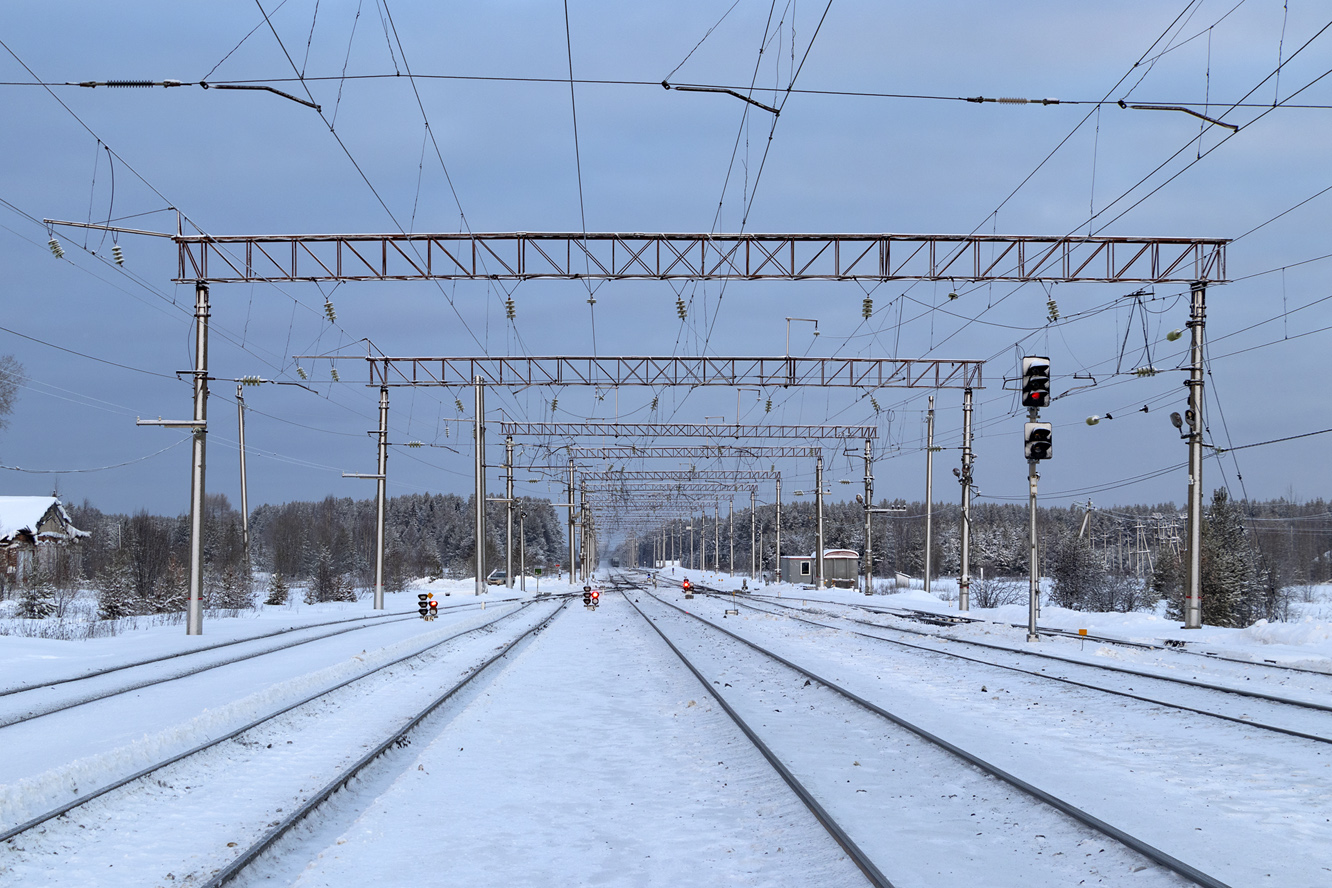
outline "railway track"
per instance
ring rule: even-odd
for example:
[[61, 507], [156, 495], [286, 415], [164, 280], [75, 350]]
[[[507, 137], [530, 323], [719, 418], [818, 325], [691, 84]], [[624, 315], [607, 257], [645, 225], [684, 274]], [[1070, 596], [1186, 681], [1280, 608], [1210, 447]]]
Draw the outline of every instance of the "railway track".
[[[441, 647], [472, 635], [471, 649], [485, 653], [441, 694], [430, 693], [428, 703], [373, 740], [361, 725], [354, 760], [314, 792], [296, 791], [300, 804], [281, 818], [266, 824], [262, 813], [227, 828], [253, 834], [242, 850], [236, 840], [202, 852], [192, 844], [182, 858], [212, 860], [211, 867], [184, 877], [185, 884], [221, 886], [245, 872], [270, 849], [386, 753], [408, 746], [422, 722], [532, 635], [544, 628], [567, 605], [567, 599], [545, 599], [559, 605], [546, 612], [540, 601], [530, 601], [483, 624], [454, 633], [358, 675], [273, 711], [209, 742], [166, 759], [5, 830], [0, 836], [6, 850], [31, 854], [28, 843], [57, 847], [56, 853], [72, 854], [79, 840], [101, 840], [115, 847], [137, 810], [150, 811], [149, 820], [162, 818], [162, 802], [152, 796], [168, 791], [179, 792], [183, 781], [207, 779], [190, 775], [209, 771], [243, 780], [228, 763], [229, 749], [240, 748], [261, 759], [276, 755], [273, 742], [264, 745], [269, 724], [284, 716], [300, 719], [302, 707], [325, 704], [349, 693], [371, 694], [374, 688], [353, 689], [354, 685], [376, 676], [379, 688], [390, 687], [393, 668], [426, 669], [430, 658], [439, 656]], [[536, 619], [497, 647], [485, 640], [501, 622], [513, 619], [537, 606]], [[315, 765], [297, 763], [278, 769], [285, 779], [307, 781], [314, 773]], [[206, 805], [206, 799], [189, 797], [200, 786], [191, 784], [180, 793], [181, 805]], [[188, 870], [189, 860], [181, 859], [168, 879], [179, 884], [181, 868]], [[14, 861], [0, 862], [0, 874], [16, 870]], [[263, 784], [255, 794], [275, 797], [273, 788]], [[303, 755], [291, 748], [289, 739], [283, 755]], [[214, 789], [214, 797], [226, 798], [226, 788]], [[90, 813], [90, 803], [101, 799], [98, 812]], [[117, 798], [116, 790], [126, 789], [131, 793]], [[337, 732], [322, 728], [317, 733], [333, 735]], [[327, 760], [327, 750], [315, 749]], [[167, 812], [172, 819], [186, 815]], [[274, 736], [301, 736], [278, 732]], [[346, 747], [337, 754], [346, 759]], [[356, 723], [354, 704], [351, 725]]]
[[[885, 823], [883, 802], [868, 805], [843, 789], [818, 761], [859, 748], [846, 737], [866, 738], [887, 732], [880, 744], [894, 749], [892, 773], [873, 772], [879, 783], [866, 793], [897, 790], [926, 812], [943, 818], [927, 828], [962, 837], [981, 824], [968, 802], [928, 801], [931, 785], [960, 786], [978, 799], [988, 828], [1010, 831], [1022, 822], [1022, 834], [1009, 834], [999, 845], [1026, 842], [1031, 820], [1037, 820], [1044, 832], [1072, 845], [1047, 857], [1053, 875], [1033, 872], [1029, 861], [1015, 861], [994, 845], [998, 858], [1024, 872], [1012, 884], [1065, 884], [1084, 862], [1073, 863], [1074, 850], [1091, 834], [1112, 841], [1120, 850], [1109, 861], [1087, 863], [1093, 874], [1104, 876], [1110, 867], [1123, 867], [1121, 878], [1148, 884], [1154, 872], [1160, 884], [1178, 884], [1177, 878], [1209, 888], [1222, 888], [1225, 883], [1153, 845], [1016, 776], [827, 679], [715, 623], [663, 599], [637, 584], [621, 591], [761, 751], [860, 868], [872, 885], [891, 885], [881, 868], [919, 869], [919, 861], [896, 855], [920, 824]], [[656, 618], [637, 606], [644, 596], [673, 618], [704, 629], [711, 637], [704, 643], [694, 637], [695, 657], [712, 657], [713, 665], [700, 667], [682, 649], [692, 641], [669, 637]], [[768, 744], [736, 709], [753, 710], [776, 740]], [[968, 883], [997, 884], [1012, 879], [979, 866]], [[849, 827], [839, 824], [842, 811], [872, 816], [873, 827]], [[723, 688], [744, 680], [749, 703], [726, 702]], [[782, 726], [770, 726], [758, 704], [782, 702]], [[912, 758], [919, 771], [906, 784], [899, 773]], [[928, 750], [911, 750], [904, 736], [927, 742]], [[802, 783], [794, 773], [801, 769], [816, 775]], [[944, 777], [942, 759], [952, 760], [952, 772]], [[978, 865], [973, 862], [953, 861], [946, 868]], [[872, 855], [865, 850], [872, 842], [883, 851]], [[905, 879], [913, 882], [923, 874], [918, 871]], [[795, 683], [778, 675], [799, 675]], [[862, 774], [843, 768], [860, 782]], [[908, 820], [921, 814], [914, 807]], [[1013, 790], [1025, 798], [1015, 802]], [[804, 714], [822, 709], [818, 717]], [[1065, 862], [1053, 859], [1067, 853]], [[833, 703], [824, 690], [836, 695]]]
[[[1327, 677], [1332, 673], [1325, 669], [1307, 668], [1266, 659], [1258, 660], [1227, 655], [1221, 652], [1187, 647], [1185, 642], [1172, 639], [1159, 642], [1133, 641], [1125, 639], [1038, 626], [1037, 634], [1044, 637], [1088, 641], [1134, 649], [1167, 652], [1178, 656], [1259, 667], [1266, 671], [1296, 673]], [[800, 600], [817, 604], [851, 608], [871, 613], [902, 618], [911, 621], [944, 627], [988, 622], [986, 620], [954, 614], [942, 614], [934, 611], [803, 597]], [[784, 604], [790, 599], [759, 593], [751, 593], [750, 598]], [[1027, 624], [998, 622], [997, 625], [1026, 630]], [[730, 594], [720, 590], [714, 590], [721, 594]]]
[[[0, 714], [0, 730], [9, 727], [128, 693], [165, 684], [215, 669], [378, 626], [418, 619], [418, 615], [393, 614], [361, 617], [290, 628], [247, 638], [228, 641], [70, 676], [10, 688], [0, 693], [0, 704], [7, 714]], [[153, 674], [155, 668], [173, 661], [181, 661], [182, 667], [167, 675]], [[130, 678], [107, 688], [93, 688], [98, 680], [120, 673], [117, 678]], [[241, 648], [252, 644], [258, 649], [229, 652], [219, 657], [205, 656], [226, 648]], [[470, 603], [447, 610], [452, 613], [479, 607]], [[308, 637], [290, 639], [284, 637], [303, 632], [310, 633]], [[134, 670], [140, 670], [150, 677], [132, 678]], [[52, 700], [47, 691], [65, 695]]]
[[[801, 609], [767, 601], [763, 603], [789, 612], [781, 615], [812, 626], [846, 632], [885, 643], [1135, 700], [1325, 744], [1332, 744], [1332, 705], [1179, 677], [997, 645], [971, 639], [947, 637], [843, 617], [837, 618], [880, 631], [906, 633], [938, 640], [940, 644], [918, 644], [813, 619]], [[1045, 668], [1029, 669], [996, 660], [1006, 656], [1021, 659], [1034, 657], [1056, 662], [1067, 674], [1053, 674]], [[1099, 673], [1128, 677], [1135, 686], [1110, 687], [1084, 679]], [[965, 654], [945, 646], [969, 647], [995, 656], [984, 657]], [[768, 614], [779, 613], [751, 603], [736, 601], [738, 606]], [[1156, 688], [1157, 694], [1149, 694], [1138, 688], [1145, 683]], [[1194, 706], [1180, 700], [1180, 693], [1196, 701]], [[1236, 697], [1236, 702], [1217, 698]], [[1294, 715], [1288, 710], [1304, 710]], [[1080, 673], [1084, 680], [1071, 676]]]

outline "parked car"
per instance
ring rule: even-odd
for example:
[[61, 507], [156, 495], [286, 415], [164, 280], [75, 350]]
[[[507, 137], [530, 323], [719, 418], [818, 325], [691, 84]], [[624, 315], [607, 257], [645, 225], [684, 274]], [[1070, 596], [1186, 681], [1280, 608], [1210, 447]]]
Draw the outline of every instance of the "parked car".
[[487, 583], [493, 585], [505, 585], [507, 577], [506, 571], [497, 569], [491, 572], [487, 578]]

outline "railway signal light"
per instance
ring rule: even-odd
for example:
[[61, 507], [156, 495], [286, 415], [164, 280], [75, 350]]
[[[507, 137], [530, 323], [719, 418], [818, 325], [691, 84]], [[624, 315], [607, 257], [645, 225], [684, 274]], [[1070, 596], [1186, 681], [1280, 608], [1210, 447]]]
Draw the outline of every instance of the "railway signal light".
[[1037, 408], [1048, 407], [1050, 400], [1050, 360], [1045, 357], [1023, 357], [1022, 362], [1022, 407], [1027, 408]]
[[430, 609], [430, 595], [425, 593], [418, 593], [418, 613], [424, 618], [426, 618]]
[[1052, 452], [1052, 425], [1047, 422], [1026, 422], [1024, 428], [1024, 452], [1027, 460], [1043, 460], [1051, 458]]
[[432, 621], [437, 617], [438, 602], [432, 599], [429, 603], [429, 613], [427, 619]]
[[586, 607], [590, 607], [592, 602], [592, 591], [590, 586], [583, 586], [583, 602]]

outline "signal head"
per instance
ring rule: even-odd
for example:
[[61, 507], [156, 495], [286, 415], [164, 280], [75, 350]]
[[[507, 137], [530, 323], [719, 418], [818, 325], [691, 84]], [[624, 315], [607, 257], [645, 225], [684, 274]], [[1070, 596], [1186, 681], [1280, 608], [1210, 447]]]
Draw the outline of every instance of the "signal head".
[[1052, 455], [1052, 424], [1045, 422], [1027, 422], [1024, 426], [1024, 452], [1027, 460], [1041, 460], [1050, 459]]
[[1048, 407], [1050, 400], [1050, 389], [1051, 369], [1049, 357], [1028, 356], [1022, 359], [1022, 406], [1026, 408], [1037, 408]]

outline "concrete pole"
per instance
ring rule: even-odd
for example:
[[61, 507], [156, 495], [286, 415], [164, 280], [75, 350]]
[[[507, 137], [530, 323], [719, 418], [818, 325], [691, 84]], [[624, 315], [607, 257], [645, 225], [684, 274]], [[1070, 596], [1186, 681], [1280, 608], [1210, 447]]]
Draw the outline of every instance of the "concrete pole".
[[720, 531], [719, 508], [719, 502], [714, 503], [714, 570], [720, 574]]
[[751, 564], [750, 579], [757, 581], [757, 543], [756, 520], [756, 490], [751, 489]]
[[816, 573], [815, 582], [816, 588], [824, 588], [824, 548], [823, 493], [823, 458], [820, 450], [816, 463], [816, 489], [815, 493], [816, 507], [816, 548], [815, 557]]
[[775, 482], [775, 551], [774, 574], [776, 581], [780, 582], [781, 572], [781, 482], [779, 477]]
[[930, 395], [928, 399], [926, 479], [925, 489], [926, 509], [924, 568], [924, 592], [929, 593], [931, 589], [932, 561], [932, 475], [934, 444], [934, 396]]
[[195, 368], [193, 376], [194, 416], [195, 426], [192, 437], [191, 525], [190, 560], [187, 613], [187, 635], [202, 635], [202, 561], [206, 458], [206, 430], [208, 386], [208, 332], [210, 312], [208, 285], [198, 280], [196, 287], [195, 331], [196, 335]]
[[[1037, 484], [1039, 476], [1037, 469], [1038, 460], [1028, 460], [1029, 471], [1029, 589], [1028, 642], [1040, 641], [1037, 632], [1037, 621], [1039, 613], [1039, 568], [1037, 530]], [[1030, 408], [1029, 413], [1030, 421], [1036, 421], [1039, 414], [1037, 408]]]
[[586, 584], [589, 578], [589, 573], [587, 568], [588, 556], [591, 542], [589, 533], [588, 512], [588, 505], [586, 487], [586, 481], [580, 481], [579, 487], [580, 519], [580, 541], [581, 545], [579, 551], [580, 558], [579, 573], [579, 578]]
[[1200, 281], [1191, 284], [1191, 311], [1188, 325], [1191, 331], [1191, 351], [1190, 374], [1187, 382], [1190, 417], [1188, 423], [1189, 469], [1188, 504], [1188, 550], [1184, 609], [1185, 629], [1199, 629], [1202, 625], [1201, 602], [1201, 535], [1203, 476], [1203, 459], [1202, 446], [1204, 387], [1203, 364], [1203, 347], [1205, 323], [1205, 283]]
[[730, 540], [728, 570], [731, 577], [734, 577], [734, 544], [735, 540], [734, 535], [734, 502], [732, 498], [730, 503], [729, 520], [730, 536]]
[[486, 536], [485, 519], [486, 513], [485, 490], [485, 464], [484, 459], [485, 437], [484, 412], [484, 384], [481, 376], [474, 376], [475, 409], [474, 426], [475, 460], [474, 468], [475, 474], [475, 507], [474, 524], [476, 573], [475, 584], [475, 594], [479, 596], [486, 593], [486, 563], [485, 540]]
[[525, 557], [525, 520], [527, 513], [524, 511], [519, 511], [519, 539], [520, 563], [519, 567], [520, 571], [520, 591], [525, 593], [526, 562]]
[[962, 488], [960, 534], [960, 541], [959, 612], [969, 612], [970, 560], [970, 505], [972, 482], [972, 468], [973, 456], [971, 448], [973, 390], [969, 387], [964, 390], [962, 461], [960, 480]]
[[379, 409], [379, 424], [377, 441], [378, 449], [376, 488], [376, 560], [375, 587], [373, 599], [373, 609], [382, 611], [385, 607], [384, 594], [385, 553], [386, 491], [386, 470], [388, 446], [388, 411], [389, 403], [387, 386], [381, 386]]
[[576, 551], [575, 538], [576, 534], [575, 525], [575, 468], [573, 456], [569, 458], [567, 495], [568, 511], [568, 567], [570, 584], [575, 583], [575, 561]]
[[514, 588], [514, 552], [513, 541], [514, 493], [513, 488], [514, 484], [513, 443], [512, 436], [506, 436], [506, 555], [506, 579], [505, 586], [510, 589]]
[[245, 425], [245, 406], [242, 385], [238, 384], [236, 394], [238, 413], [238, 429], [240, 480], [243, 555], [247, 581], [250, 582], [250, 545], [248, 519], [247, 481], [246, 462]]
[[866, 439], [864, 457], [865, 470], [864, 485], [864, 503], [865, 507], [864, 518], [864, 595], [873, 595], [872, 580], [872, 510], [873, 506], [872, 441]]

